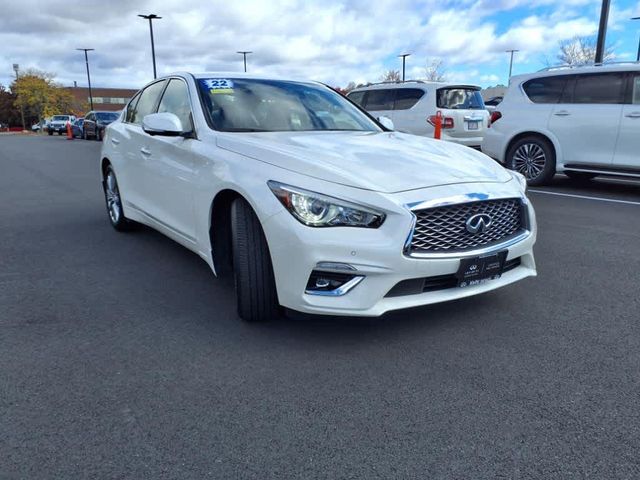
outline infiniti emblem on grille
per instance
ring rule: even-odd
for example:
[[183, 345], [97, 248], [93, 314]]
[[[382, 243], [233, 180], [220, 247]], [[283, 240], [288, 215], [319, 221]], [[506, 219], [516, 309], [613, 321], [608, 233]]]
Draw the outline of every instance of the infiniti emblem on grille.
[[481, 233], [485, 231], [491, 226], [492, 222], [492, 218], [487, 214], [476, 214], [469, 217], [466, 222], [466, 229], [469, 233], [474, 234]]

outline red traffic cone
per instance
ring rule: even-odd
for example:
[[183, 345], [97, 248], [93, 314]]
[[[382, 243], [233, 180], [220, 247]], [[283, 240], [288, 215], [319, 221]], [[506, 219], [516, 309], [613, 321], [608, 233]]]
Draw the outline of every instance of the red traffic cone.
[[67, 140], [74, 140], [72, 131], [71, 122], [67, 122], [66, 126], [67, 132]]

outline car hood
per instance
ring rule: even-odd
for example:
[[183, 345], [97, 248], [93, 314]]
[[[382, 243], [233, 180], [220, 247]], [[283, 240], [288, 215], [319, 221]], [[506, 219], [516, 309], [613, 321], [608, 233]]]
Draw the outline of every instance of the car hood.
[[442, 141], [395, 132], [281, 132], [225, 133], [218, 136], [217, 144], [221, 148], [305, 175], [331, 182], [369, 190], [390, 193], [450, 184], [476, 182], [506, 182], [512, 179], [505, 169], [485, 155], [470, 148]]

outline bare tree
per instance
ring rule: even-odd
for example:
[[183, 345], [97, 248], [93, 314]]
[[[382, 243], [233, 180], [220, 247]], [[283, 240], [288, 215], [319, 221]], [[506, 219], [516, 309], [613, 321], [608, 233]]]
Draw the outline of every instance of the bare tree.
[[345, 93], [349, 93], [351, 91], [356, 88], [356, 86], [355, 82], [352, 81], [348, 83], [347, 86], [342, 89]]
[[428, 81], [437, 82], [441, 82], [445, 81], [446, 77], [446, 70], [444, 67], [444, 62], [442, 59], [434, 58], [427, 61], [426, 71], [426, 75], [425, 79]]
[[[571, 39], [559, 42], [559, 52], [556, 57], [561, 64], [577, 66], [590, 64], [595, 61], [596, 45], [596, 41], [595, 37], [584, 37], [576, 36]], [[614, 59], [613, 49], [610, 45], [605, 48], [603, 59], [605, 63]]]
[[400, 72], [397, 70], [389, 70], [385, 72], [384, 72], [382, 76], [381, 77], [381, 81], [384, 82], [399, 82], [402, 80]]

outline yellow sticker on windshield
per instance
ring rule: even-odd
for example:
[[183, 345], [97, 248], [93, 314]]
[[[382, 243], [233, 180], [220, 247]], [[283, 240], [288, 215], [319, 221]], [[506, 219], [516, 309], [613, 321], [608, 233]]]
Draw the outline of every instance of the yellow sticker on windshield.
[[233, 82], [228, 79], [207, 79], [203, 81], [211, 94], [233, 94]]

